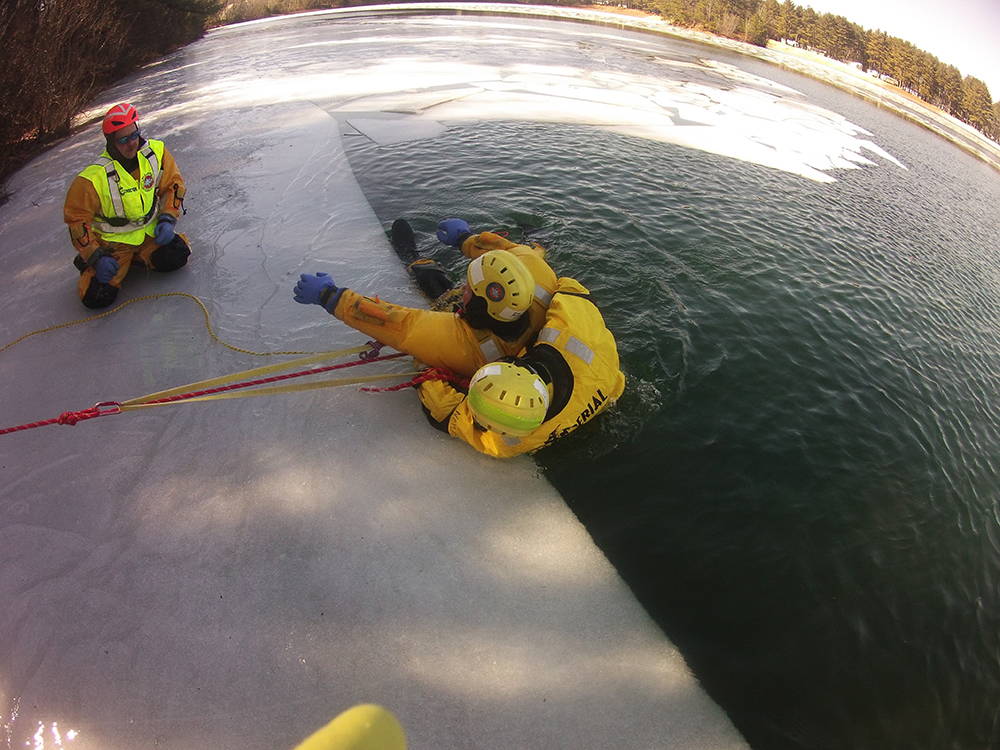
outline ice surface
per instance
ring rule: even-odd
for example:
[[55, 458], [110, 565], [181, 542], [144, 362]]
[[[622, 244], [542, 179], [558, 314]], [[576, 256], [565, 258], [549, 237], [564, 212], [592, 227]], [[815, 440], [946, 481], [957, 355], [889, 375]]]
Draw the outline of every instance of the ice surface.
[[[468, 120], [510, 119], [586, 124], [715, 153], [785, 171], [825, 183], [836, 180], [831, 171], [872, 164], [865, 151], [903, 169], [902, 162], [870, 141], [870, 134], [835, 113], [809, 103], [800, 92], [731, 65], [696, 55], [684, 60], [666, 53], [656, 37], [620, 34], [601, 28], [524, 19], [440, 16], [397, 17], [380, 24], [368, 18], [357, 34], [289, 45], [261, 77], [259, 67], [238, 73], [239, 85], [229, 75], [202, 90], [204, 94], [235, 107], [260, 97], [310, 100], [340, 118], [351, 113], [380, 113], [379, 127], [362, 131], [378, 144], [436, 135], [440, 123]], [[383, 121], [392, 113], [428, 120], [428, 131], [411, 127], [404, 135]], [[219, 35], [239, 36], [259, 27], [257, 23], [220, 30]], [[297, 57], [306, 51], [323, 55], [322, 67]], [[317, 21], [339, 17], [336, 11], [310, 16]], [[464, 54], [457, 59], [452, 53], [461, 47]], [[260, 54], [278, 57], [276, 49]]]
[[[529, 459], [498, 463], [427, 427], [412, 392], [370, 396], [348, 389], [169, 407], [0, 436], [0, 739], [10, 747], [286, 748], [354, 702], [380, 702], [398, 714], [414, 748], [634, 747], [735, 748], [743, 743]], [[741, 158], [824, 181], [834, 169], [898, 163], [860, 129], [776, 84], [712, 62], [657, 57], [657, 42], [589, 26], [502, 18], [380, 16], [369, 11], [360, 16], [314, 15], [221, 29], [105, 93], [92, 114], [126, 98], [138, 105], [144, 133], [167, 140], [188, 181], [190, 211], [181, 223], [195, 250], [189, 267], [171, 276], [132, 274], [120, 300], [167, 291], [185, 291], [204, 299], [221, 338], [250, 350], [328, 350], [363, 340], [316, 308], [295, 305], [289, 292], [299, 272], [319, 270], [394, 300], [422, 305], [357, 184], [343, 151], [342, 132], [358, 132], [381, 144], [436, 137], [450, 121], [507, 118], [586, 123]], [[0, 355], [6, 391], [0, 428], [45, 418], [105, 400], [119, 400], [263, 363], [212, 343], [194, 303], [172, 298], [141, 302], [100, 320], [31, 337]], [[8, 286], [0, 302], [0, 345], [36, 329], [82, 318], [61, 207], [68, 182], [102, 147], [94, 123], [35, 160], [13, 178], [11, 202], [0, 208], [0, 243]]]
[[355, 131], [382, 145], [387, 145], [434, 137], [445, 132], [445, 127], [439, 123], [423, 118], [396, 118], [388, 119], [366, 118], [351, 118], [346, 121]]

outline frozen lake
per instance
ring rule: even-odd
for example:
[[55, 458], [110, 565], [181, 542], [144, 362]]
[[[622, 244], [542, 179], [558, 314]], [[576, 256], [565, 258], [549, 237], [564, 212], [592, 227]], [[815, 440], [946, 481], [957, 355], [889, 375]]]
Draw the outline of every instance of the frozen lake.
[[[174, 406], [3, 436], [0, 502], [0, 710], [8, 746], [99, 748], [287, 748], [354, 702], [379, 702], [397, 713], [414, 748], [611, 747], [738, 748], [744, 743], [530, 459], [497, 463], [428, 428], [412, 393], [369, 395], [344, 389], [241, 401]], [[573, 23], [519, 18], [325, 13], [222, 28], [101, 95], [93, 115], [124, 99], [138, 106], [144, 133], [167, 141], [189, 184], [188, 214], [181, 223], [195, 250], [188, 268], [172, 276], [130, 276], [119, 299], [178, 290], [203, 298], [222, 339], [253, 351], [337, 349], [364, 341], [321, 311], [293, 304], [290, 290], [300, 272], [326, 270], [342, 283], [401, 303], [423, 304], [394, 255], [344, 156], [343, 138], [362, 137], [384, 145], [434, 139], [453, 123], [508, 119], [585, 125], [704, 151], [828, 184], [849, 168], [906, 169], [866, 131], [789, 88], [718, 60], [670, 54], [652, 37]], [[30, 338], [0, 355], [7, 390], [4, 427], [268, 363], [213, 344], [194, 303], [172, 297], [140, 303], [100, 320]], [[12, 200], [0, 209], [0, 243], [14, 285], [3, 300], [3, 344], [33, 330], [82, 317], [61, 210], [67, 184], [102, 147], [96, 124], [30, 163], [11, 180]], [[447, 154], [441, 154], [441, 180], [448, 180]]]

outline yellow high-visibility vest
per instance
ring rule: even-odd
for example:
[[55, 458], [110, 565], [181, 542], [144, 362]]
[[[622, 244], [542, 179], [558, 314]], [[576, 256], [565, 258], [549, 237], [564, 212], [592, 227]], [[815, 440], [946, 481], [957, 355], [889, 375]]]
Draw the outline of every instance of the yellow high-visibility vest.
[[91, 229], [100, 237], [109, 241], [137, 246], [154, 233], [159, 201], [157, 193], [161, 177], [164, 146], [163, 141], [148, 139], [138, 153], [139, 175], [137, 180], [105, 151], [94, 164], [89, 165], [78, 175], [90, 181], [101, 201], [101, 214], [94, 217]]

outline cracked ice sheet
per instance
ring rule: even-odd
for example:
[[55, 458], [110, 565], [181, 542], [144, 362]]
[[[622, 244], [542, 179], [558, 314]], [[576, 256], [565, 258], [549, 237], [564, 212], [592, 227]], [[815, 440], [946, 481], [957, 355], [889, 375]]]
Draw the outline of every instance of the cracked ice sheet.
[[[312, 101], [335, 117], [357, 121], [404, 112], [407, 126], [394, 129], [384, 123], [354, 122], [355, 126], [378, 144], [435, 136], [447, 122], [513, 119], [557, 123], [587, 124], [654, 140], [702, 150], [792, 173], [820, 182], [833, 182], [837, 170], [873, 165], [872, 156], [901, 169], [905, 165], [874, 142], [871, 134], [839, 115], [814, 105], [793, 89], [704, 56], [704, 49], [681, 56], [667, 40], [625, 32], [616, 34], [577, 24], [511, 19], [420, 16], [415, 18], [394, 17], [390, 23], [367, 19], [351, 35], [290, 45], [262, 51], [260, 68], [220, 78], [198, 94], [235, 107], [256, 98]], [[336, 13], [313, 15], [313, 23], [337, 26]], [[264, 28], [283, 40], [283, 21]], [[233, 27], [222, 32], [233, 36], [250, 35], [252, 30]], [[322, 63], [302, 58], [322, 50]], [[428, 122], [425, 128], [415, 127], [414, 117]], [[469, 51], [455, 60], [455, 50]]]
[[[713, 153], [789, 172], [820, 182], [835, 182], [831, 170], [856, 168], [857, 164], [874, 164], [863, 155], [868, 151], [901, 168], [903, 164], [868, 138], [871, 134], [837, 114], [815, 107], [806, 118], [799, 107], [789, 106], [785, 97], [744, 87], [728, 91], [676, 82], [656, 83], [645, 78], [620, 83], [615, 90], [589, 83], [585, 78], [517, 75], [501, 79], [475, 78], [453, 91], [434, 90], [435, 99], [444, 99], [418, 110], [413, 106], [414, 92], [407, 92], [398, 104], [389, 93], [373, 99], [358, 98], [332, 112], [362, 110], [417, 112], [434, 122], [512, 119], [546, 122], [586, 124]], [[395, 143], [406, 137], [404, 131], [394, 132], [390, 142], [379, 139], [385, 131], [361, 131], [380, 144]], [[410, 129], [411, 138], [423, 137], [419, 129]]]
[[[0, 441], [0, 720], [8, 745], [92, 750], [289, 747], [355, 701], [378, 701], [398, 714], [414, 747], [572, 747], [663, 744], [686, 750], [745, 747], [722, 712], [702, 692], [674, 648], [653, 625], [566, 506], [527, 458], [499, 464], [428, 428], [412, 393], [366, 395], [343, 389], [161, 408], [3, 436]], [[188, 213], [180, 225], [195, 249], [189, 266], [173, 275], [131, 275], [120, 299], [178, 290], [204, 299], [220, 338], [254, 351], [334, 349], [359, 343], [360, 337], [319, 311], [292, 303], [290, 289], [300, 271], [320, 270], [403, 303], [421, 304], [356, 182], [344, 154], [339, 123], [325, 111], [333, 102], [385, 92], [336, 70], [364, 64], [308, 46], [284, 61], [286, 43], [333, 32], [370, 38], [372, 23], [324, 28], [306, 20], [258, 26], [254, 34], [213, 34], [107, 92], [95, 111], [127, 98], [138, 104], [145, 133], [166, 139], [189, 183]], [[100, 320], [26, 339], [0, 356], [0, 371], [7, 385], [2, 424], [19, 424], [109, 399], [122, 399], [262, 364], [212, 342], [192, 301], [168, 298], [136, 304]], [[10, 183], [14, 198], [0, 209], [0, 255], [12, 284], [0, 300], [0, 342], [87, 314], [79, 304], [61, 210], [67, 183], [102, 147], [94, 125], [30, 162]], [[331, 79], [315, 90], [309, 75], [287, 78], [285, 64]]]

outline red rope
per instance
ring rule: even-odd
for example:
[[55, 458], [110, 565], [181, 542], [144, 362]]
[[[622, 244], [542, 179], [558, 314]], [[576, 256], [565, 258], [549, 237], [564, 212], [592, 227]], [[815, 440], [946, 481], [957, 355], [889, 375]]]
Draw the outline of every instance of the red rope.
[[363, 387], [358, 390], [366, 392], [394, 392], [432, 380], [442, 380], [447, 381], [463, 389], [467, 389], [469, 381], [467, 378], [463, 378], [445, 369], [434, 368], [430, 368], [409, 381], [394, 386], [375, 388], [377, 387]]
[[[406, 356], [403, 352], [369, 358], [265, 378], [226, 385], [215, 388], [181, 394], [145, 402], [149, 404], [169, 403], [206, 395], [239, 389], [356, 366], [379, 361], [384, 361]], [[25, 424], [0, 430], [0, 435], [56, 424], [73, 425], [85, 420], [120, 413], [121, 405], [117, 402], [102, 402], [86, 409], [64, 412], [57, 418]]]
[[121, 406], [116, 402], [101, 402], [89, 408], [77, 411], [68, 411], [61, 414], [57, 418], [21, 425], [0, 430], [0, 435], [55, 424], [74, 425], [81, 421], [121, 413]]
[[373, 362], [384, 361], [406, 356], [403, 352], [349, 362], [264, 378], [256, 380], [237, 383], [200, 391], [196, 391], [144, 402], [146, 404], [154, 404], [169, 403], [202, 396], [276, 382], [361, 365]]

